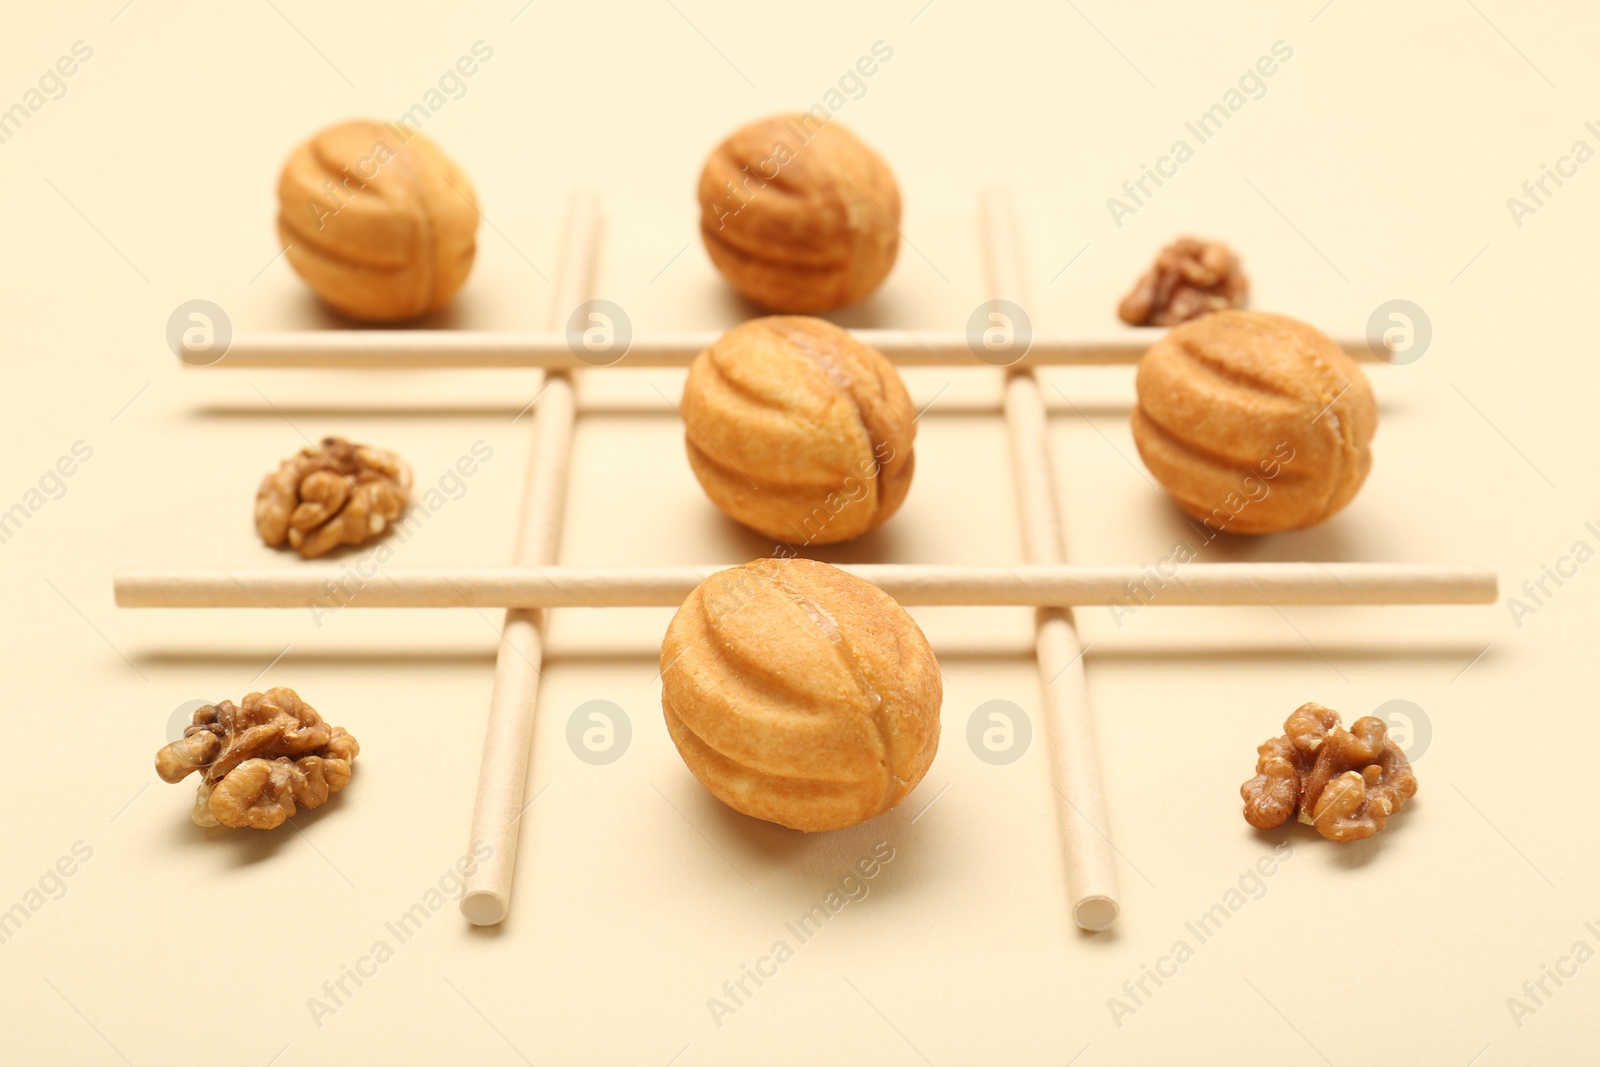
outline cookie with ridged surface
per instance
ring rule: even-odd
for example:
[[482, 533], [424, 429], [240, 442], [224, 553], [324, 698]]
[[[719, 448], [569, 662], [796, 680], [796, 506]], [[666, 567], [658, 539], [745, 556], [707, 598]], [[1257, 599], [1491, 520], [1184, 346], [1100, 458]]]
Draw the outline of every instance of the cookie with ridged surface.
[[1375, 396], [1363, 371], [1333, 340], [1309, 325], [1284, 315], [1227, 309], [1173, 329], [1142, 356], [1136, 379], [1138, 402], [1132, 414], [1132, 432], [1143, 461], [1183, 510], [1218, 531], [1257, 534], [1303, 528], [1325, 521], [1346, 506], [1364, 483], [1372, 464], [1370, 445], [1378, 424]]
[[853, 539], [881, 525], [900, 507], [910, 487], [914, 466], [915, 409], [897, 371], [880, 353], [829, 322], [805, 317], [777, 316], [751, 320], [727, 332], [692, 361], [680, 405], [686, 426], [686, 444], [691, 467], [708, 496], [727, 515], [776, 541], [793, 545], [825, 544]]
[[739, 294], [773, 311], [814, 314], [860, 303], [874, 292], [892, 268], [898, 253], [901, 198], [893, 173], [881, 158], [840, 123], [808, 113], [779, 115], [741, 127], [714, 149], [703, 168], [698, 185], [702, 239], [715, 266]]
[[716, 797], [741, 813], [799, 830], [820, 831], [850, 827], [891, 809], [906, 797], [925, 774], [938, 748], [942, 684], [937, 662], [921, 630], [901, 606], [875, 586], [827, 564], [796, 558], [759, 560], [712, 575], [688, 596], [669, 626], [661, 650], [662, 701], [668, 731], [690, 771]]
[[326, 303], [349, 318], [372, 322], [402, 322], [446, 306], [464, 284], [475, 258], [478, 216], [474, 190], [466, 176], [431, 140], [409, 129], [371, 121], [351, 121], [324, 129], [294, 149], [280, 174], [278, 231], [290, 264]]

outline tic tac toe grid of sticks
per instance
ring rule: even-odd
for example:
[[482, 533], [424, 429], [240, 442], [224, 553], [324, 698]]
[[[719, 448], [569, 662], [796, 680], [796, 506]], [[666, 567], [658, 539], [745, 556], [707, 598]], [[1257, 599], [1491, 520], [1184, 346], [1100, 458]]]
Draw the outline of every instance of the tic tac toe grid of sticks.
[[[460, 906], [468, 923], [493, 926], [508, 915], [538, 702], [544, 611], [561, 607], [677, 606], [702, 579], [730, 564], [649, 568], [581, 568], [556, 565], [577, 409], [572, 376], [608, 373], [587, 351], [581, 358], [561, 327], [568, 313], [592, 298], [601, 227], [598, 196], [578, 191], [569, 203], [548, 332], [535, 334], [360, 329], [236, 335], [215, 368], [522, 368], [541, 369], [546, 377], [534, 403], [533, 444], [512, 567], [391, 569], [352, 604], [369, 608], [505, 607], [470, 840], [492, 844], [492, 857], [469, 878]], [[1019, 605], [1036, 607], [1036, 653], [1069, 901], [1076, 925], [1091, 931], [1112, 927], [1119, 912], [1118, 879], [1074, 605], [1103, 603], [1146, 578], [1139, 566], [1074, 566], [1067, 563], [1047, 437], [1048, 416], [1033, 369], [1043, 365], [1134, 364], [1160, 331], [1129, 329], [1097, 339], [1033, 335], [991, 362], [1005, 378], [1002, 411], [1009, 435], [1025, 565], [874, 564], [845, 567], [906, 605]], [[1189, 563], [1162, 586], [1158, 603], [1174, 605], [1363, 605], [1492, 603], [1496, 596], [1496, 576], [1475, 567], [1368, 563]], [[287, 569], [120, 571], [114, 579], [117, 604], [126, 607], [300, 607], [319, 593], [332, 570], [312, 565]], [[1016, 218], [1008, 195], [998, 190], [982, 195], [979, 214], [989, 301], [1029, 306]], [[865, 328], [853, 333], [898, 365], [980, 366], [965, 333]], [[621, 360], [630, 367], [685, 366], [716, 338], [714, 332], [633, 336]], [[1340, 343], [1355, 358], [1374, 359], [1365, 340]]]

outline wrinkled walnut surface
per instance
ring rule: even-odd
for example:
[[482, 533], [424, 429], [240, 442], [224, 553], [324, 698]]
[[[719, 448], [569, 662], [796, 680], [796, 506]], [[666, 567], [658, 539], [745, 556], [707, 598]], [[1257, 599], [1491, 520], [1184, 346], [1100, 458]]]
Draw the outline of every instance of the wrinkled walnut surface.
[[1366, 838], [1385, 828], [1388, 818], [1417, 792], [1417, 783], [1405, 754], [1388, 736], [1384, 721], [1370, 716], [1358, 719], [1348, 731], [1341, 725], [1339, 713], [1315, 703], [1306, 703], [1286, 719], [1284, 736], [1272, 738], [1258, 747], [1257, 775], [1241, 786], [1246, 821], [1259, 829], [1274, 829], [1295, 815], [1331, 841], [1350, 841]]
[[255, 521], [262, 539], [271, 547], [281, 547], [286, 542], [304, 558], [316, 558], [343, 544], [359, 544], [378, 536], [405, 511], [412, 482], [411, 468], [392, 451], [352, 443], [340, 437], [326, 437], [319, 446], [305, 448], [263, 479], [256, 496]]
[[1118, 305], [1118, 315], [1129, 325], [1175, 326], [1218, 310], [1243, 307], [1248, 299], [1249, 283], [1236, 254], [1226, 244], [1190, 237], [1182, 237], [1161, 250], [1153, 264]]
[[183, 738], [162, 748], [156, 755], [156, 770], [162, 779], [173, 784], [198, 770], [201, 780], [192, 819], [198, 825], [272, 829], [294, 815], [299, 807], [316, 808], [348, 783], [359, 745], [343, 728], [329, 725], [291, 689], [281, 687], [246, 695], [241, 707], [227, 701], [197, 709]]

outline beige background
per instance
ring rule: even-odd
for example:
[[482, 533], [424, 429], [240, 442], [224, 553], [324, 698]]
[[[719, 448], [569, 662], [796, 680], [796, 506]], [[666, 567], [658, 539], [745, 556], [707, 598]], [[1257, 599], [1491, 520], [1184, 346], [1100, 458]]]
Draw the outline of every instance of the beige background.
[[[927, 779], [901, 810], [849, 832], [807, 838], [732, 815], [690, 779], [661, 728], [654, 663], [665, 611], [562, 612], [553, 620], [515, 900], [503, 928], [471, 931], [448, 904], [320, 1021], [308, 1007], [463, 855], [492, 671], [498, 613], [237, 611], [116, 610], [109, 579], [123, 565], [295, 566], [256, 541], [248, 515], [257, 478], [307, 437], [336, 432], [399, 449], [429, 484], [481, 439], [495, 455], [395, 558], [394, 565], [507, 562], [525, 467], [535, 374], [185, 372], [164, 348], [164, 323], [183, 300], [216, 300], [241, 330], [327, 324], [273, 243], [273, 179], [291, 144], [340, 117], [398, 117], [479, 39], [495, 54], [425, 127], [473, 176], [486, 217], [475, 274], [442, 326], [540, 329], [568, 189], [598, 187], [608, 216], [600, 288], [644, 331], [723, 327], [743, 318], [699, 248], [691, 189], [704, 153], [739, 121], [816, 101], [879, 39], [895, 53], [838, 116], [891, 160], [904, 189], [906, 248], [883, 291], [841, 322], [959, 329], [978, 300], [977, 191], [1007, 184], [1022, 211], [1039, 330], [1107, 331], [1117, 298], [1161, 243], [1184, 229], [1229, 238], [1254, 276], [1256, 302], [1349, 336], [1392, 297], [1424, 306], [1436, 333], [1425, 359], [1372, 373], [1383, 404], [1373, 477], [1352, 507], [1319, 530], [1208, 547], [1201, 558], [1450, 561], [1494, 567], [1509, 594], [1596, 533], [1591, 304], [1600, 165], [1584, 166], [1518, 228], [1505, 203], [1598, 120], [1594, 13], [1583, 6], [1472, 2], [1110, 5], [814, 4], [785, 15], [698, 0], [615, 5], [345, 5], [101, 0], [13, 14], [0, 41], [0, 108], [82, 39], [94, 55], [0, 150], [7, 369], [0, 509], [19, 501], [78, 440], [94, 454], [0, 551], [11, 755], [1, 780], [0, 905], [43, 903], [0, 948], [0, 1027], [9, 1063], [250, 1064], [380, 1062], [679, 1064], [1280, 1062], [1559, 1063], [1590, 1057], [1600, 964], [1586, 963], [1518, 1024], [1506, 1002], [1584, 941], [1600, 949], [1600, 872], [1591, 817], [1596, 568], [1584, 565], [1518, 628], [1505, 604], [1474, 609], [1147, 609], [1117, 627], [1103, 608], [1081, 612], [1125, 910], [1114, 933], [1087, 937], [1069, 926], [1027, 611], [917, 610], [945, 669], [944, 743]], [[584, 380], [564, 563], [738, 562], [768, 549], [718, 516], [692, 482], [671, 408], [679, 373], [615, 370]], [[352, 787], [335, 803], [274, 834], [201, 832], [187, 822], [192, 790], [156, 781], [150, 763], [177, 705], [291, 684], [364, 746]], [[1430, 731], [1417, 800], [1374, 842], [1339, 848], [1307, 832], [1253, 833], [1237, 814], [1256, 745], [1305, 699], [1360, 715], [1393, 698], [1416, 702]], [[917, 482], [902, 513], [879, 533], [828, 558], [1008, 563], [1020, 555], [994, 371], [908, 373], [922, 419]], [[1187, 530], [1139, 465], [1126, 424], [1130, 370], [1050, 373], [1055, 459], [1075, 562], [1153, 562]], [[1104, 204], [1280, 39], [1295, 53], [1217, 136], [1120, 229]], [[881, 840], [896, 858], [720, 1028], [706, 1007]], [[981, 763], [964, 740], [973, 708], [1011, 699], [1033, 717], [1034, 744], [1010, 766]], [[581, 763], [564, 742], [567, 716], [591, 698], [625, 708], [634, 740], [610, 766]], [[1204, 945], [1186, 929], [1281, 842], [1293, 855]], [[1183, 939], [1194, 956], [1120, 1021], [1107, 1003]], [[93, 855], [59, 883], [45, 875], [78, 842]]]

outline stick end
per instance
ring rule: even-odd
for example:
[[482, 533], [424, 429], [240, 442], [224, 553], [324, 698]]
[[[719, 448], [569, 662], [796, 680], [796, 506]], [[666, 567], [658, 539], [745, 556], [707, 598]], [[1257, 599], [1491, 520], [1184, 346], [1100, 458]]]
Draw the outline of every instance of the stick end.
[[1092, 932], [1099, 932], [1110, 928], [1115, 922], [1120, 910], [1116, 901], [1109, 896], [1097, 895], [1083, 898], [1075, 903], [1073, 910], [1073, 919], [1079, 927]]
[[460, 910], [468, 922], [477, 926], [493, 926], [504, 920], [508, 910], [504, 899], [498, 894], [485, 890], [469, 891], [460, 901]]

